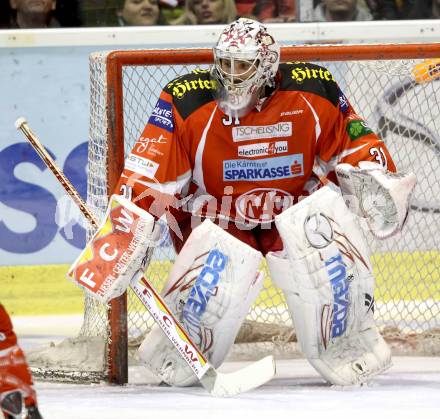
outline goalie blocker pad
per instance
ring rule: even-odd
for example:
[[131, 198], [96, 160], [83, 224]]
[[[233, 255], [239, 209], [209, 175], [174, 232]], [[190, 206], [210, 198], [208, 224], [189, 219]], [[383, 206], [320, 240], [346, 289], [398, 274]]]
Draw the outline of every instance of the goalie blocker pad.
[[[193, 230], [176, 259], [162, 294], [165, 301], [193, 341], [200, 349], [212, 365], [216, 368], [220, 366], [233, 344], [242, 322], [261, 289], [263, 282], [263, 275], [258, 271], [262, 258], [261, 253], [237, 239], [209, 220], [205, 221]], [[156, 324], [139, 348], [139, 356], [145, 365], [162, 380], [170, 385], [183, 386], [195, 384], [197, 380], [188, 365], [183, 362], [168, 339], [163, 334]]]
[[82, 288], [94, 298], [104, 303], [124, 293], [135, 273], [146, 266], [150, 249], [154, 246], [156, 237], [155, 222], [153, 216], [122, 196], [112, 194], [104, 220], [86, 247], [68, 271], [67, 278]]
[[266, 257], [273, 281], [284, 291], [289, 310], [293, 318], [298, 339], [301, 349], [312, 365], [330, 383], [338, 385], [351, 385], [363, 382], [372, 376], [388, 368], [391, 364], [391, 357], [389, 349], [375, 326], [373, 315], [374, 305], [374, 280], [370, 263], [368, 249], [352, 214], [347, 208], [341, 195], [328, 187], [324, 187], [277, 216], [275, 221], [284, 245], [284, 253], [271, 253]]

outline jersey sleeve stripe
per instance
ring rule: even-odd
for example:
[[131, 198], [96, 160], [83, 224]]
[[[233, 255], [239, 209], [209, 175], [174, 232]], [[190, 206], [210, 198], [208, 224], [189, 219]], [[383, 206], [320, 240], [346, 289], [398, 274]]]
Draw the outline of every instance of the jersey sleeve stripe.
[[321, 128], [320, 124], [319, 117], [316, 111], [307, 99], [301, 93], [301, 96], [306, 103], [307, 105], [310, 109], [314, 117], [315, 121], [315, 142], [316, 144], [318, 140], [321, 133]]
[[[190, 181], [191, 179], [191, 171], [188, 171], [182, 175], [178, 177], [176, 181], [172, 181], [161, 183], [148, 181], [144, 181], [137, 178], [134, 182], [155, 190], [162, 193], [173, 195], [177, 193], [181, 193], [181, 192]], [[130, 178], [123, 174], [121, 178]]]

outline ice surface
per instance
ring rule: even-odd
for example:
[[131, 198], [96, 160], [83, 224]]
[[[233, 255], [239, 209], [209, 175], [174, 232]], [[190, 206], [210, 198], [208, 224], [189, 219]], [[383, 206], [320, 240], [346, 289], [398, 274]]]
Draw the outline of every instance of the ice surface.
[[[70, 384], [40, 382], [36, 384], [41, 411], [45, 419], [171, 419], [202, 418], [279, 419], [283, 418], [296, 419], [320, 418], [381, 419], [440, 419], [440, 358], [406, 357], [396, 357], [392, 368], [385, 373], [375, 378], [367, 386], [344, 388], [329, 387], [307, 362], [301, 359], [277, 361], [277, 375], [272, 381], [260, 388], [233, 398], [225, 399], [212, 398], [202, 387], [174, 388], [159, 386], [143, 367], [130, 367], [130, 384], [125, 386]], [[21, 344], [25, 350], [43, 342], [62, 338], [60, 331], [52, 320], [34, 319], [15, 318], [14, 322]], [[231, 371], [245, 364], [232, 362], [222, 366], [221, 371]], [[72, 318], [70, 322], [60, 319], [63, 324], [74, 330], [74, 323], [81, 320]], [[50, 324], [51, 336], [39, 326], [33, 325]]]
[[[337, 388], [328, 386], [304, 360], [278, 361], [278, 373], [275, 379], [263, 387], [236, 397], [227, 399], [218, 399], [211, 397], [202, 387], [184, 388], [173, 388], [150, 385], [130, 384], [126, 386], [58, 384], [52, 383], [37, 383], [37, 390], [42, 413], [45, 419], [89, 419], [181, 418], [193, 418], [206, 417], [210, 419], [221, 418], [317, 418], [330, 417], [359, 419], [364, 418], [400, 418], [423, 419], [440, 418], [440, 358], [396, 358], [394, 367], [386, 373], [376, 378], [367, 386], [348, 388]], [[237, 364], [229, 363], [224, 370], [238, 368]]]

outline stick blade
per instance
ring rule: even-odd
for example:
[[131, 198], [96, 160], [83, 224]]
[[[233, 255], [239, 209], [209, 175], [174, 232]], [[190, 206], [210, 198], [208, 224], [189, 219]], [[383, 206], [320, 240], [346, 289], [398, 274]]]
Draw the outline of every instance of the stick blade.
[[274, 377], [276, 370], [275, 361], [273, 356], [268, 356], [246, 367], [231, 373], [221, 373], [214, 370], [213, 368], [204, 375], [201, 380], [202, 385], [209, 391], [211, 395], [218, 397], [227, 397], [234, 396], [258, 387], [264, 384]]

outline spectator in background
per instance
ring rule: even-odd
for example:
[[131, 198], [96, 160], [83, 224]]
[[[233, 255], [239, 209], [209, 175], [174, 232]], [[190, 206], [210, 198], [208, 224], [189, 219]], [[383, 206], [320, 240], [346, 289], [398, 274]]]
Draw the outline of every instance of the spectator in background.
[[388, 20], [399, 19], [436, 19], [440, 18], [440, 0], [365, 0], [375, 19], [384, 19]]
[[[366, 3], [369, 9], [372, 14], [374, 19], [384, 20], [388, 20], [407, 19], [409, 12], [415, 3], [419, 2], [416, 0], [365, 0]], [[424, 0], [422, 4], [428, 3]]]
[[235, 20], [237, 16], [236, 6], [234, 0], [186, 0], [184, 13], [177, 19], [170, 23], [175, 25], [182, 24], [224, 24], [229, 23]]
[[160, 0], [161, 11], [163, 15], [166, 22], [172, 22], [183, 14], [185, 10], [185, 0]]
[[296, 20], [296, 0], [236, 0], [237, 14], [241, 17], [248, 17], [267, 23], [292, 22]]
[[398, 14], [396, 2], [395, 0], [366, 0], [366, 4], [369, 10], [372, 15], [374, 20], [394, 20], [398, 19]]
[[160, 9], [159, 0], [119, 0], [119, 8], [117, 11], [117, 15], [119, 26], [147, 26], [164, 24], [165, 22]]
[[316, 21], [326, 22], [337, 21], [368, 21], [373, 19], [372, 15], [367, 11], [359, 6], [357, 0], [322, 0], [322, 2], [315, 7], [313, 11], [313, 20]]
[[440, 0], [413, 0], [411, 7], [406, 18], [411, 19], [440, 19]]
[[50, 28], [61, 27], [58, 21], [53, 14], [56, 8], [56, 0], [42, 0], [38, 1], [32, 0], [10, 0], [10, 6], [12, 10], [11, 22], [10, 23], [10, 28]]
[[56, 10], [54, 11], [54, 15], [62, 27], [78, 27], [82, 26], [82, 22], [80, 18], [80, 3], [83, 0], [56, 0]]
[[105, 26], [118, 26], [117, 17], [117, 10], [121, 8], [115, 3], [120, 0], [80, 0], [80, 8], [81, 20], [84, 26], [88, 27]]
[[8, 29], [10, 26], [10, 13], [11, 15], [9, 2], [1, 1], [0, 2], [0, 29]]
[[245, 17], [253, 19], [257, 18], [255, 17], [254, 11], [256, 4], [257, 0], [235, 0], [237, 15], [240, 17]]

